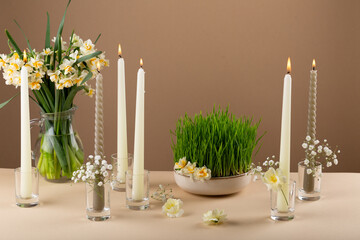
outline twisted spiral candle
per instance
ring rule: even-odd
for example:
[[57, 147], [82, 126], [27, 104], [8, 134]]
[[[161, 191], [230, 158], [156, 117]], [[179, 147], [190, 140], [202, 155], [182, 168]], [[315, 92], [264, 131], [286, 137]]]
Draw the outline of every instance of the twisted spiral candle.
[[317, 84], [317, 71], [313, 69], [310, 73], [310, 78], [309, 97], [308, 114], [307, 131], [307, 135], [311, 137], [311, 142], [312, 140], [313, 142], [316, 137], [316, 104]]
[[[314, 145], [314, 142], [316, 138], [316, 105], [317, 83], [317, 72], [315, 69], [315, 60], [314, 58], [312, 66], [312, 70], [310, 72], [310, 79], [309, 94], [308, 113], [307, 132], [307, 136], [311, 136], [310, 144]], [[314, 179], [313, 175], [310, 175], [305, 173], [304, 175], [304, 179], [303, 188], [306, 192], [310, 192], [314, 191]], [[306, 169], [311, 169], [315, 166], [315, 162], [311, 160], [310, 164], [311, 165], [305, 169], [308, 170]], [[306, 159], [310, 159], [310, 155], [309, 157], [310, 152], [306, 152]]]
[[100, 155], [102, 158], [104, 155], [104, 136], [103, 115], [103, 78], [102, 74], [99, 73], [96, 78], [96, 89], [95, 110], [95, 155]]

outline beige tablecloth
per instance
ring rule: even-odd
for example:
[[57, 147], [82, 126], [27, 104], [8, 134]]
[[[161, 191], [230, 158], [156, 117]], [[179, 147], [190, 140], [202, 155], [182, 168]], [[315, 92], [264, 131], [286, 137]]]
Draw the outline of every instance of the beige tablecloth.
[[[319, 201], [307, 202], [296, 201], [296, 215], [294, 220], [287, 222], [274, 222], [269, 217], [269, 193], [260, 181], [253, 182], [240, 193], [234, 195], [221, 197], [207, 197], [188, 194], [177, 187], [174, 182], [172, 172], [150, 172], [152, 193], [158, 184], [170, 184], [174, 191], [175, 197], [183, 199], [185, 212], [182, 217], [174, 219], [165, 217], [161, 212], [162, 203], [151, 199], [150, 209], [145, 211], [136, 211], [125, 209], [125, 194], [111, 191], [111, 219], [104, 222], [93, 222], [86, 219], [85, 212], [85, 189], [84, 184], [53, 184], [40, 179], [40, 205], [33, 208], [24, 209], [15, 206], [14, 187], [14, 172], [10, 169], [0, 169], [0, 239], [48, 239], [139, 239], [221, 239], [300, 239], [304, 240], [339, 239], [360, 239], [360, 173], [327, 173], [323, 174], [322, 197]], [[218, 226], [207, 226], [202, 223], [202, 214], [208, 210], [217, 208], [224, 209], [228, 214], [228, 222]]]

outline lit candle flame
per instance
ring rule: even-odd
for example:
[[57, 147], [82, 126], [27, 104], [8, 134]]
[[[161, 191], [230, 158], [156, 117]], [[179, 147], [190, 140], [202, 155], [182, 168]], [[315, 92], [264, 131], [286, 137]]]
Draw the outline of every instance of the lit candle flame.
[[100, 72], [100, 67], [101, 69], [100, 62], [101, 61], [97, 61], [97, 64], [96, 64], [98, 72]]
[[27, 55], [25, 50], [24, 51], [23, 56], [23, 60], [26, 64], [27, 60]]
[[291, 64], [290, 57], [288, 57], [287, 66], [287, 73], [290, 74], [291, 72]]
[[314, 71], [316, 67], [316, 63], [314, 58], [312, 64], [312, 68]]
[[140, 58], [140, 67], [143, 67], [143, 60], [144, 59]]
[[121, 57], [122, 53], [121, 46], [119, 43], [118, 48], [118, 56]]

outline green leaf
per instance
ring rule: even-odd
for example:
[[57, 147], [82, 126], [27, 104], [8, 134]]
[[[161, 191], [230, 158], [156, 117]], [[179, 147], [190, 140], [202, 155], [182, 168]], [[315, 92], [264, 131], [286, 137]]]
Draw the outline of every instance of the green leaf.
[[47, 23], [46, 30], [45, 45], [45, 49], [48, 48], [50, 48], [51, 44], [50, 46], [50, 19], [48, 11], [47, 14]]
[[75, 63], [72, 65], [75, 65], [82, 62], [95, 57], [101, 54], [103, 52], [99, 51], [96, 51], [96, 52], [86, 55], [77, 59]]
[[12, 37], [9, 32], [5, 29], [5, 32], [8, 38], [8, 39], [14, 48], [16, 52], [17, 52], [21, 59], [23, 54], [22, 53], [22, 52]]
[[73, 101], [73, 100], [78, 91], [82, 90], [83, 88], [84, 90], [84, 86], [80, 86], [78, 87], [72, 88], [70, 92], [67, 97], [63, 106], [63, 111], [69, 110], [72, 105]]
[[58, 38], [61, 37], [63, 29], [65, 19], [67, 10], [68, 7], [71, 2], [71, 0], [69, 0], [67, 6], [66, 6], [64, 14], [59, 26], [57, 34], [57, 37], [55, 43], [55, 50], [57, 50], [59, 46], [58, 45]]
[[6, 105], [17, 96], [21, 93], [19, 91], [17, 94], [12, 97], [8, 100], [0, 104], [0, 109], [4, 107]]
[[32, 52], [34, 51], [32, 49], [29, 41], [21, 27], [14, 18], [14, 21], [21, 31], [27, 43], [28, 47], [31, 53]]
[[[59, 42], [60, 44], [60, 50], [61, 48], [61, 37], [63, 29], [65, 19], [67, 10], [68, 7], [71, 2], [71, 0], [69, 0], [67, 5], [62, 19], [59, 26], [55, 42], [54, 51], [53, 66], [55, 70], [56, 53], [56, 52], [59, 48]], [[58, 62], [60, 63], [61, 59], [62, 58], [60, 58]], [[60, 55], [61, 56], [61, 51], [58, 55], [58, 56]], [[60, 38], [60, 42], [59, 40]]]
[[101, 32], [96, 39], [94, 43], [95, 45], [101, 36]]
[[89, 72], [85, 77], [81, 83], [81, 85], [82, 85], [86, 82], [93, 76], [92, 72]]

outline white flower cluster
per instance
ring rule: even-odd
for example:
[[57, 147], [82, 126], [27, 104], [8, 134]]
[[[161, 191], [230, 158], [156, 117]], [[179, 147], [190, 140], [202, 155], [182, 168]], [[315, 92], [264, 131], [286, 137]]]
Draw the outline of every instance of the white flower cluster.
[[196, 162], [192, 163], [191, 162], [186, 160], [186, 157], [184, 157], [174, 164], [174, 170], [179, 174], [184, 176], [188, 176], [193, 180], [198, 180], [203, 182], [203, 181], [211, 179], [211, 170], [206, 167], [207, 166], [200, 167], [196, 167]]
[[259, 174], [261, 177], [264, 173], [262, 172], [265, 172], [271, 168], [277, 167], [279, 166], [279, 162], [275, 160], [275, 155], [274, 155], [270, 158], [271, 157], [267, 157], [265, 161], [261, 164], [256, 165], [253, 163], [251, 164], [250, 171], [251, 174], [254, 174], [254, 178], [253, 179], [254, 181], [257, 180]]
[[170, 188], [164, 187], [161, 183], [158, 188], [151, 196], [151, 198], [152, 198], [159, 201], [165, 202], [170, 198], [174, 198], [174, 195], [172, 193], [172, 189]]
[[[87, 60], [82, 62], [75, 62], [80, 58], [96, 52], [95, 45], [90, 40], [83, 41], [80, 37], [74, 34], [70, 38], [70, 43], [68, 47], [65, 42], [61, 40], [62, 48], [62, 59], [55, 70], [53, 68], [53, 64], [54, 52], [52, 47], [45, 49], [41, 52], [37, 52], [34, 50], [27, 52], [27, 61], [20, 59], [19, 54], [14, 51], [10, 55], [0, 54], [0, 67], [3, 71], [3, 76], [7, 85], [13, 85], [17, 87], [21, 84], [20, 72], [23, 65], [25, 65], [28, 71], [29, 79], [29, 88], [33, 90], [39, 90], [41, 87], [41, 83], [48, 79], [55, 84], [56, 89], [60, 89], [69, 88], [76, 85], [80, 85], [88, 73], [92, 72], [93, 75], [91, 79], [95, 78], [98, 73], [97, 68], [97, 63], [102, 68], [105, 66], [109, 66], [109, 61], [105, 59], [105, 54], [103, 53]], [[94, 91], [86, 82], [84, 85], [86, 94], [92, 96]], [[55, 37], [52, 41], [55, 42]]]
[[321, 157], [324, 157], [326, 162], [326, 167], [330, 167], [334, 165], [338, 165], [338, 159], [336, 153], [340, 154], [340, 150], [336, 149], [333, 151], [330, 147], [326, 139], [324, 139], [323, 142], [318, 141], [320, 140], [315, 139], [311, 139], [311, 137], [310, 136], [306, 136], [305, 140], [302, 144], [302, 148], [305, 149], [306, 154], [306, 158], [304, 161], [305, 165], [310, 168], [307, 169], [307, 174], [311, 174], [315, 172], [316, 162], [320, 160]]
[[108, 177], [109, 175], [108, 170], [112, 170], [112, 165], [107, 163], [107, 161], [103, 159], [99, 156], [97, 154], [94, 158], [94, 156], [90, 155], [88, 159], [89, 161], [85, 164], [87, 165], [82, 165], [80, 169], [74, 172], [71, 180], [75, 183], [79, 182], [79, 181], [91, 183], [95, 183], [99, 186], [101, 186], [108, 181]]

